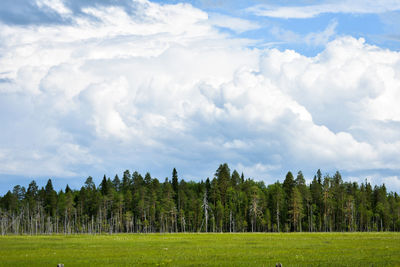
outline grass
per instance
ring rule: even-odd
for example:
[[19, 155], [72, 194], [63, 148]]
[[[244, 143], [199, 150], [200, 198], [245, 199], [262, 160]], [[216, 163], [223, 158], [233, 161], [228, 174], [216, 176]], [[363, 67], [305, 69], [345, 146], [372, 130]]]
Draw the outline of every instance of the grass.
[[400, 266], [400, 233], [295, 233], [271, 234], [267, 233], [209, 234], [142, 234], [90, 235], [74, 235], [66, 236], [62, 235], [44, 236], [0, 236], [0, 266], [55, 266], [59, 263], [63, 263], [67, 266], [164, 266], [272, 266], [279, 262], [286, 266]]

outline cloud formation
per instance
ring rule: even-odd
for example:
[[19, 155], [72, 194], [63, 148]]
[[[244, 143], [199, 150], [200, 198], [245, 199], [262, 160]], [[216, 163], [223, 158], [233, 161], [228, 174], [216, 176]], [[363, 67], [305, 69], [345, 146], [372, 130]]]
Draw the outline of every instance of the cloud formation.
[[327, 27], [323, 30], [319, 32], [311, 32], [307, 34], [303, 35], [294, 32], [289, 30], [283, 29], [277, 26], [271, 27], [270, 31], [272, 35], [282, 42], [296, 44], [305, 44], [309, 46], [325, 46], [328, 42], [333, 40], [336, 34], [336, 28], [338, 24], [337, 20], [332, 20]]
[[[132, 1], [130, 13], [124, 7], [110, 6], [85, 7], [81, 11], [86, 16], [76, 15], [61, 1], [40, 1], [42, 8], [49, 8], [72, 21], [68, 24], [25, 26], [0, 24], [0, 119], [4, 130], [0, 132], [0, 173], [29, 176], [38, 175], [80, 177], [86, 175], [112, 174], [127, 168], [150, 170], [158, 176], [167, 175], [174, 166], [187, 178], [204, 178], [212, 173], [220, 163], [226, 162], [256, 178], [274, 182], [284, 171], [301, 169], [308, 174], [319, 168], [351, 172], [376, 173], [381, 169], [397, 172], [400, 161], [400, 110], [397, 103], [400, 98], [400, 53], [369, 45], [364, 40], [346, 36], [330, 41], [322, 37], [335, 30], [335, 21], [320, 37], [310, 38], [317, 42], [327, 43], [323, 51], [315, 57], [308, 57], [291, 50], [249, 48], [252, 40], [234, 37], [219, 29], [227, 26], [221, 22], [225, 17], [212, 16], [188, 4], [162, 5], [142, 0]], [[253, 29], [257, 25], [233, 19], [229, 27], [238, 32]], [[391, 174], [385, 179], [398, 190], [398, 177]]]
[[383, 0], [379, 1], [367, 0], [343, 0], [339, 1], [322, 1], [322, 3], [312, 5], [290, 6], [275, 6], [262, 4], [250, 7], [246, 10], [256, 15], [276, 18], [295, 19], [305, 19], [315, 17], [322, 14], [331, 13], [369, 14], [378, 14], [393, 11], [400, 10], [400, 5], [399, 1], [393, 0]]

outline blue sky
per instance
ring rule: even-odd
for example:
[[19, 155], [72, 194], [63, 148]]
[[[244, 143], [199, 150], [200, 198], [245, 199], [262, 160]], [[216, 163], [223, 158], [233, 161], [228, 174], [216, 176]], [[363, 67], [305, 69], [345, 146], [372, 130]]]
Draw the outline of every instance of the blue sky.
[[28, 1], [3, 0], [0, 4], [0, 175], [0, 195], [16, 184], [27, 185], [33, 178], [41, 184], [51, 177], [58, 189], [68, 185], [77, 189], [90, 174], [98, 184], [104, 174], [111, 177], [127, 169], [148, 172], [163, 180], [175, 166], [181, 178], [199, 180], [212, 176], [219, 164], [225, 162], [246, 176], [269, 183], [282, 179], [287, 171], [302, 171], [310, 180], [319, 167], [325, 173], [342, 172], [345, 180], [362, 182], [366, 179], [375, 184], [385, 183], [390, 190], [400, 191], [400, 52], [400, 1], [391, 0], [375, 1], [248, 1], [200, 0], [192, 1], [44, 0]]

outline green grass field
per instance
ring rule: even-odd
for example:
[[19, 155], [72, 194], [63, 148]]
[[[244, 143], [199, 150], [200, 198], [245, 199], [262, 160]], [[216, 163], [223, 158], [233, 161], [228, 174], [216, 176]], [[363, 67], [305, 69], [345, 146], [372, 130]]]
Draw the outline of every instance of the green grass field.
[[279, 262], [286, 266], [400, 266], [400, 233], [290, 233], [278, 234], [258, 233], [252, 234], [245, 233], [241, 234], [123, 234], [94, 236], [90, 235], [52, 236], [0, 236], [0, 266], [54, 266], [58, 263], [63, 263], [67, 266], [130, 266], [134, 265], [141, 266], [272, 266]]

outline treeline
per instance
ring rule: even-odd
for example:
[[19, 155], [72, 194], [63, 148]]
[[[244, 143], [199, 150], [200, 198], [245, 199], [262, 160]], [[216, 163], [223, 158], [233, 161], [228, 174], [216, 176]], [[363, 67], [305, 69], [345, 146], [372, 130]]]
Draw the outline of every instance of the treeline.
[[385, 185], [372, 187], [367, 181], [362, 184], [343, 182], [340, 172], [322, 177], [320, 169], [308, 186], [300, 170], [295, 178], [289, 171], [283, 183], [277, 182], [267, 186], [262, 182], [246, 179], [236, 171], [231, 172], [227, 164], [221, 164], [212, 179], [198, 182], [179, 180], [177, 172], [174, 168], [171, 179], [167, 178], [162, 182], [146, 173], [144, 177], [137, 172], [124, 171], [121, 179], [116, 175], [112, 180], [105, 176], [98, 187], [94, 183], [92, 177], [88, 177], [83, 187], [79, 190], [71, 190], [67, 184], [65, 190], [55, 191], [50, 179], [44, 188], [39, 188], [35, 181], [31, 182], [27, 189], [18, 185], [0, 198], [0, 229], [2, 235], [9, 234], [94, 233], [121, 233], [184, 232], [278, 232], [301, 231], [317, 232], [326, 231], [400, 231], [400, 198], [397, 193], [387, 192]]

